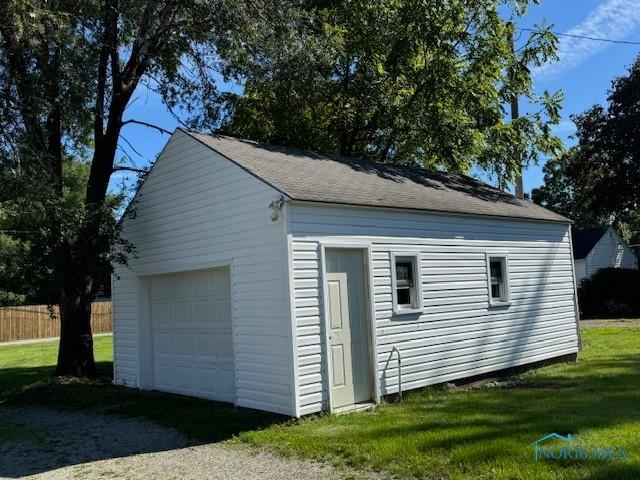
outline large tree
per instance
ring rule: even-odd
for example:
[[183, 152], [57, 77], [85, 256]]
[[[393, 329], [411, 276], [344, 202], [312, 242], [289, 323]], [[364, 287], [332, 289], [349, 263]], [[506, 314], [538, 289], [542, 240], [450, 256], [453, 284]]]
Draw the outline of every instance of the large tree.
[[610, 221], [609, 216], [590, 210], [589, 205], [588, 193], [583, 186], [576, 183], [568, 174], [568, 169], [577, 161], [578, 153], [577, 148], [573, 147], [561, 155], [548, 159], [543, 168], [544, 182], [542, 186], [533, 189], [531, 193], [533, 202], [558, 213], [574, 221], [576, 226], [581, 227], [597, 226]]
[[[530, 68], [555, 58], [556, 39], [546, 27], [529, 36], [521, 35], [515, 53], [511, 44], [515, 19], [525, 13], [529, 0], [454, 0], [445, 2], [397, 0], [311, 0], [301, 2], [296, 24], [298, 35], [292, 36], [287, 31], [280, 35], [266, 36], [248, 56], [243, 45], [226, 44], [226, 55], [235, 59], [230, 69], [245, 76], [245, 91], [232, 101], [232, 116], [223, 129], [234, 134], [259, 140], [374, 160], [466, 171], [475, 163], [497, 174], [504, 181], [512, 179], [525, 163], [536, 160], [541, 153], [556, 153], [562, 144], [552, 133], [549, 124], [558, 121], [559, 95], [533, 94]], [[512, 122], [508, 119], [507, 109], [514, 96], [519, 96], [534, 104], [533, 112]], [[252, 29], [250, 35], [261, 35]]]
[[596, 105], [582, 114], [574, 117], [577, 128], [576, 134], [578, 141], [575, 160], [569, 164], [567, 172], [574, 182], [581, 185], [587, 193], [588, 206], [595, 213], [619, 215], [640, 210], [640, 56], [630, 67], [627, 75], [614, 79], [607, 100], [607, 106]]
[[[37, 190], [32, 192], [29, 185], [22, 185], [16, 180], [27, 175], [16, 175], [15, 170], [0, 163], [0, 183], [6, 188], [0, 193], [1, 205], [11, 207], [6, 210], [0, 208], [0, 305], [43, 304], [55, 303], [56, 298], [49, 282], [33, 273], [38, 271], [41, 260], [37, 251], [32, 250], [32, 244], [37, 248], [42, 242], [42, 232], [48, 232], [47, 225], [29, 210], [23, 212], [20, 207], [25, 206], [24, 197], [30, 195], [29, 207], [34, 207], [44, 199]], [[62, 162], [62, 196], [59, 206], [62, 210], [61, 214], [69, 218], [76, 218], [75, 212], [82, 212], [86, 186], [90, 170], [90, 164], [87, 159], [80, 159], [74, 156], [64, 155]], [[110, 192], [105, 200], [105, 205], [112, 215], [111, 221], [115, 221], [117, 213], [124, 204], [126, 190], [121, 188]], [[105, 270], [94, 279], [95, 289], [98, 295], [108, 295], [110, 291], [110, 274], [109, 270]], [[16, 191], [15, 186], [20, 186], [20, 190]]]
[[[212, 0], [5, 0], [0, 5], [0, 157], [3, 177], [0, 210], [10, 223], [20, 227], [11, 229], [17, 240], [28, 242], [30, 255], [29, 271], [30, 281], [39, 283], [48, 293], [49, 302], [60, 306], [61, 334], [57, 370], [60, 375], [95, 375], [90, 319], [91, 302], [96, 291], [96, 279], [110, 271], [112, 262], [125, 262], [132, 248], [122, 237], [107, 199], [111, 176], [119, 168], [117, 152], [127, 126], [138, 121], [124, 114], [137, 89], [144, 87], [158, 92], [171, 110], [180, 107], [193, 124], [215, 124], [222, 103], [216, 87], [217, 73], [216, 41], [231, 34], [223, 21], [236, 3]], [[64, 157], [69, 154], [88, 155], [87, 176], [80, 201], [70, 202], [63, 174]], [[266, 13], [265, 2], [255, 2]]]
[[532, 193], [534, 201], [571, 218], [580, 226], [589, 226], [614, 223], [628, 242], [640, 243], [640, 56], [630, 67], [627, 75], [614, 79], [608, 97], [607, 105], [595, 105], [579, 115], [572, 117], [576, 125], [577, 144], [561, 157], [550, 160], [545, 167], [544, 185]]

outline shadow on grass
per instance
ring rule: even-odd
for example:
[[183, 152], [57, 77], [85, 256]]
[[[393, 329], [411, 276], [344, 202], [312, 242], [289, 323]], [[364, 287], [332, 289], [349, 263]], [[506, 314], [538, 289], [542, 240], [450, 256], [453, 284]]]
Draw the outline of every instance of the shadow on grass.
[[[364, 467], [384, 470], [402, 476], [421, 478], [448, 478], [455, 472], [463, 478], [484, 477], [493, 470], [492, 478], [640, 478], [640, 354], [618, 355], [614, 354], [575, 364], [557, 365], [483, 388], [453, 391], [441, 388], [430, 388], [406, 393], [403, 404], [384, 405], [376, 412], [325, 418], [313, 423], [304, 423], [263, 432], [249, 432], [241, 437], [253, 443], [272, 446], [311, 457], [334, 459], [356, 468]], [[572, 433], [577, 441], [591, 447], [624, 447], [631, 457], [624, 462], [591, 462], [560, 464], [550, 462], [535, 464], [530, 443], [552, 432], [563, 434]]]
[[[0, 461], [0, 477], [19, 477], [93, 461], [185, 447], [185, 435], [189, 445], [225, 441], [247, 430], [258, 430], [275, 424], [289, 421], [288, 417], [248, 409], [236, 408], [228, 404], [157, 392], [148, 392], [112, 385], [108, 377], [91, 381], [51, 377], [54, 368], [48, 367], [16, 368], [0, 370], [0, 420], [4, 415], [6, 424], [13, 423], [4, 438], [0, 429], [0, 456], [7, 457], [14, 450], [23, 452], [10, 463]], [[52, 432], [46, 415], [41, 415], [43, 407], [52, 415], [66, 418], [76, 412], [80, 423], [84, 419], [99, 422], [99, 431], [91, 433], [88, 443], [70, 456], [57, 454], [59, 432]], [[183, 435], [177, 435], [172, 431], [158, 433], [151, 441], [144, 428], [135, 429], [122, 439], [123, 417], [148, 420], [160, 426], [173, 429]], [[34, 462], [33, 457], [42, 458], [42, 435], [49, 437], [48, 462]], [[117, 445], [102, 445], [99, 437], [106, 439], [122, 438]], [[100, 365], [102, 373], [107, 373], [112, 365], [106, 362]], [[30, 438], [21, 433], [30, 431], [39, 433]]]
[[[400, 437], [417, 432], [429, 432], [433, 434], [422, 442], [422, 449], [437, 448], [450, 449], [462, 443], [477, 444], [479, 449], [483, 449], [481, 442], [498, 438], [521, 438], [531, 441], [537, 440], [526, 436], [556, 432], [565, 432], [577, 435], [588, 429], [604, 430], [640, 421], [640, 355], [610, 357], [605, 360], [589, 361], [589, 372], [583, 372], [578, 369], [570, 375], [559, 374], [546, 374], [543, 381], [535, 379], [511, 386], [508, 382], [506, 388], [495, 387], [455, 392], [433, 389], [408, 393], [404, 404], [399, 407], [403, 415], [413, 419], [410, 425], [406, 424], [391, 426], [377, 433], [384, 436]], [[442, 405], [431, 410], [428, 403], [435, 399], [444, 401]], [[598, 372], [609, 372], [605, 376]]]
[[[55, 373], [55, 365], [45, 365], [47, 366], [29, 367], [22, 367], [0, 368], [0, 402], [4, 399], [15, 395], [27, 387], [32, 386], [51, 379]], [[99, 377], [103, 384], [106, 379], [111, 378], [113, 369], [113, 363], [109, 361], [96, 362]], [[2, 354], [3, 350], [0, 350], [0, 354]]]

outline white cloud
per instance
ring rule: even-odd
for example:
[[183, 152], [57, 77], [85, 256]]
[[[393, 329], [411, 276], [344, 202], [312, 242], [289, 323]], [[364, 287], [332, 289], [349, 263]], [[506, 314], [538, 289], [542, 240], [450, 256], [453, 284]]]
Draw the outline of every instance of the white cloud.
[[[640, 0], [606, 0], [601, 5], [591, 12], [583, 22], [573, 27], [565, 33], [573, 35], [621, 40], [634, 31], [640, 24]], [[555, 76], [577, 66], [594, 55], [611, 46], [611, 43], [561, 36], [559, 40], [558, 51], [559, 61], [554, 63], [544, 65], [534, 70], [534, 77], [539, 78]]]

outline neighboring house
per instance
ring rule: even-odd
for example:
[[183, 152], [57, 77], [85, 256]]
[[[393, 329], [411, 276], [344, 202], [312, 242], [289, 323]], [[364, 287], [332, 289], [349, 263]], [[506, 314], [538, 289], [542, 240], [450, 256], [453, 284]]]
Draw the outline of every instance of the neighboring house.
[[407, 390], [577, 353], [579, 345], [569, 219], [464, 176], [417, 172], [403, 168], [179, 130], [174, 133], [136, 196], [135, 217], [124, 221], [124, 235], [137, 246], [129, 268], [117, 266], [112, 285], [115, 316], [115, 381], [119, 384], [203, 397], [294, 416], [326, 410], [337, 411], [372, 402], [398, 390], [397, 348], [402, 358], [402, 389]]
[[608, 226], [594, 228], [573, 230], [572, 234], [576, 279], [579, 284], [583, 279], [589, 278], [602, 268], [628, 268], [633, 269], [638, 268], [637, 258], [632, 250], [612, 227]]

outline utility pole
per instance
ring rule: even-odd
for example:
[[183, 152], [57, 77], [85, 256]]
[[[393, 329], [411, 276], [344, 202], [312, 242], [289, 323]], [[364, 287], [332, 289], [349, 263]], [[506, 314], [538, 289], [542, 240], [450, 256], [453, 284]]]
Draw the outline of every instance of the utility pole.
[[[518, 152], [516, 152], [516, 160], [518, 165], [520, 165], [520, 169], [517, 175], [515, 182], [515, 194], [517, 198], [524, 199], [524, 194], [523, 179], [521, 161], [521, 154]], [[514, 95], [511, 104], [511, 115], [512, 121], [519, 117], [519, 113], [518, 96]]]
[[[522, 173], [522, 167], [521, 163], [522, 161], [520, 152], [516, 152], [516, 162], [519, 168], [515, 183], [515, 194], [517, 198], [523, 199], [524, 197], [523, 178]], [[511, 101], [511, 118], [512, 122], [518, 118], [519, 118], [519, 112], [518, 95], [514, 94]], [[516, 55], [515, 50], [515, 42], [513, 34], [513, 29], [509, 29], [509, 41], [514, 59]]]

